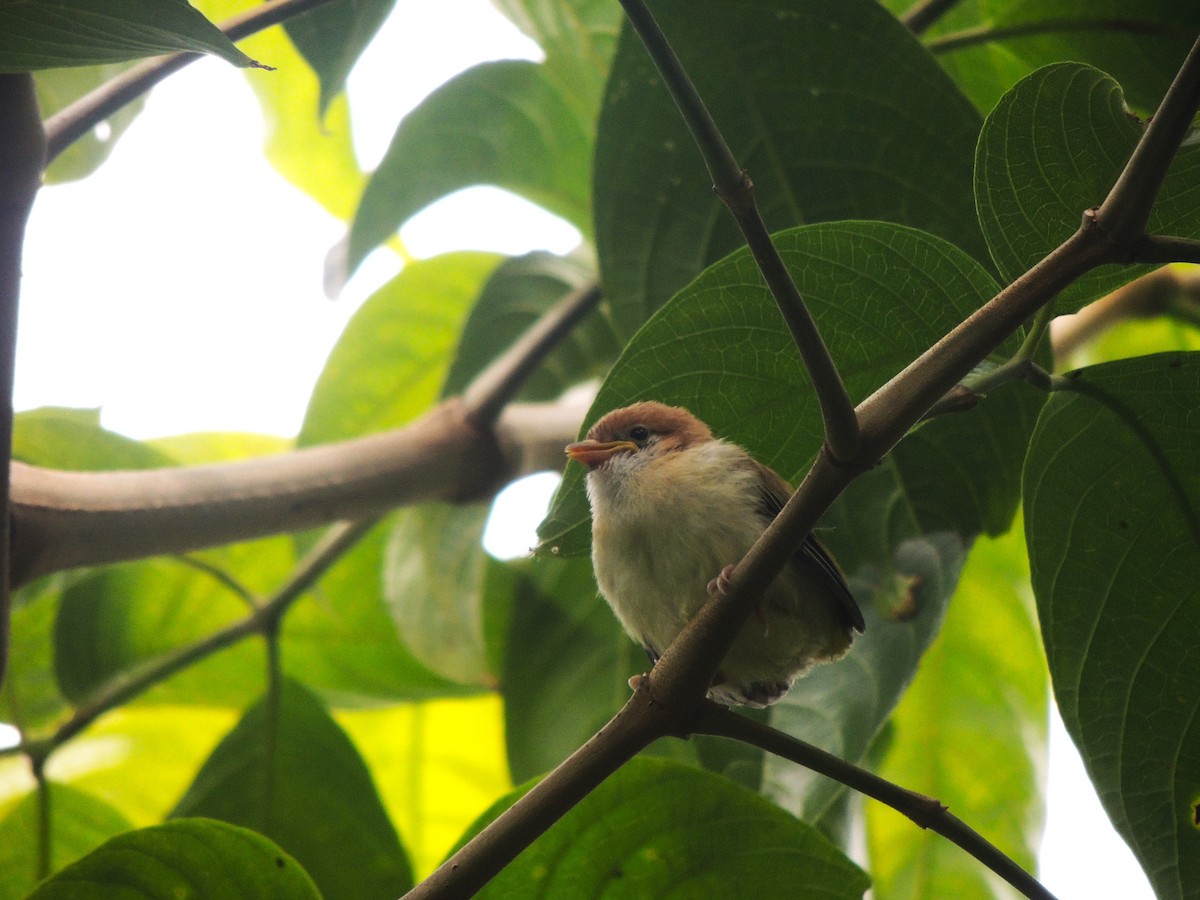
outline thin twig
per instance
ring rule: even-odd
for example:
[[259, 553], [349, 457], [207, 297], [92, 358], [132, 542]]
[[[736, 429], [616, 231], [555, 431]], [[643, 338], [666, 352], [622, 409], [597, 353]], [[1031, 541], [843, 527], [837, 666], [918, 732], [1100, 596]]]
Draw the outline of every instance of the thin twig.
[[858, 454], [859, 425], [843, 381], [796, 284], [771, 239], [754, 200], [752, 181], [737, 161], [662, 30], [642, 0], [620, 0], [628, 17], [665, 82], [704, 158], [716, 192], [735, 218], [762, 274], [786, 322], [812, 380], [824, 420], [826, 442], [837, 460], [851, 460]]
[[492, 427], [507, 403], [514, 397], [537, 367], [597, 306], [601, 298], [600, 286], [594, 283], [572, 292], [539, 317], [521, 337], [476, 377], [462, 394], [468, 417], [481, 427]]
[[1133, 248], [1131, 261], [1143, 263], [1200, 263], [1200, 241], [1189, 238], [1154, 234], [1147, 236]]
[[747, 718], [709, 701], [704, 704], [695, 727], [695, 732], [741, 741], [801, 765], [888, 805], [910, 819], [920, 827], [929, 829], [947, 838], [984, 864], [1026, 897], [1053, 900], [1053, 895], [1039, 882], [1008, 856], [951, 813], [937, 800], [904, 788], [768, 725]]
[[1006, 26], [980, 26], [944, 34], [930, 39], [924, 44], [931, 53], [940, 54], [983, 44], [1066, 31], [1115, 31], [1134, 34], [1167, 35], [1173, 33], [1169, 27], [1161, 24], [1129, 19], [1114, 18], [1110, 19], [1049, 19]]
[[961, 1], [959, 0], [920, 0], [899, 17], [900, 22], [906, 26], [912, 33], [919, 36], [935, 23]]
[[[204, 56], [200, 53], [184, 52], [146, 60], [134, 66], [62, 109], [46, 121], [47, 165], [60, 155], [64, 150], [98, 124], [172, 74]], [[230, 40], [236, 41], [326, 4], [332, 0], [271, 0], [228, 19], [219, 26]]]
[[250, 608], [255, 608], [258, 604], [258, 600], [254, 593], [233, 576], [221, 568], [191, 554], [182, 554], [174, 557], [177, 562], [194, 569], [207, 575], [247, 604]]

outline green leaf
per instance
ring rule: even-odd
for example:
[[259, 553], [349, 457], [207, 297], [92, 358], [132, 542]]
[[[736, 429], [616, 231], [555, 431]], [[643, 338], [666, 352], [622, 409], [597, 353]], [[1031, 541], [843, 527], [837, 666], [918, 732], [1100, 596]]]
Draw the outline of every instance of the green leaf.
[[[99, 167], [108, 157], [117, 141], [141, 111], [145, 98], [138, 98], [126, 104], [108, 117], [100, 128], [94, 128], [73, 142], [46, 168], [45, 179], [46, 184], [57, 184], [84, 178]], [[105, 65], [42, 70], [34, 75], [34, 82], [38, 104], [43, 120], [47, 120], [67, 106], [129, 68], [129, 64], [111, 64]]]
[[[51, 783], [47, 786], [50, 821], [50, 871], [54, 872], [93, 850], [106, 840], [130, 829], [129, 821], [109, 805], [90, 795], [63, 784]], [[5, 900], [18, 900], [28, 895], [38, 882], [40, 819], [40, 794], [34, 791], [26, 795], [0, 822], [0, 899]]]
[[[976, 154], [975, 194], [981, 223], [994, 259], [1004, 279], [1014, 280], [1077, 230], [1083, 211], [1102, 202], [1128, 159], [1144, 128], [1126, 112], [1121, 87], [1103, 72], [1074, 62], [1045, 67], [1023, 80], [1006, 95], [985, 122]], [[1200, 212], [1191, 196], [1200, 173], [1200, 146], [1183, 147], [1172, 164], [1150, 215], [1148, 232], [1200, 238]], [[1056, 309], [1067, 313], [1149, 271], [1147, 266], [1106, 267], [1083, 276], [1059, 295]]]
[[597, 592], [590, 564], [584, 560], [537, 559], [512, 567], [511, 599], [514, 606], [501, 685], [505, 704], [505, 734], [509, 765], [514, 781], [521, 782], [550, 770], [579, 747], [613, 716], [629, 698], [628, 677], [649, 668], [643, 650], [625, 635], [609, 607]]
[[[248, 603], [214, 575], [178, 560], [165, 558], [104, 568], [76, 582], [63, 593], [54, 634], [55, 672], [64, 695], [76, 703], [84, 703], [113, 680], [129, 676], [201, 640], [250, 613]], [[147, 701], [243, 705], [257, 692], [265, 667], [262, 644], [245, 640], [187, 668], [151, 689]], [[197, 557], [241, 582], [245, 588], [260, 596], [279, 586], [295, 564], [291, 541], [283, 536], [207, 551]]]
[[509, 60], [481, 64], [463, 72], [433, 92], [401, 122], [384, 157], [365, 188], [350, 231], [347, 268], [352, 272], [371, 250], [388, 239], [409, 218], [434, 201], [458, 189], [478, 184], [490, 184], [507, 189], [570, 221], [586, 233], [590, 228], [591, 120], [581, 120], [559, 86], [548, 79], [539, 63]]
[[[462, 393], [476, 375], [505, 351], [549, 309], [571, 291], [578, 290], [595, 279], [592, 267], [578, 259], [537, 252], [504, 261], [491, 275], [464, 326], [456, 354], [442, 390], [443, 398]], [[600, 308], [572, 331], [528, 378], [517, 397], [524, 400], [548, 400], [558, 397], [566, 388], [590, 378], [601, 378], [620, 350], [605, 303], [601, 302]]]
[[35, 3], [19, 2], [0, 3], [0, 73], [114, 62], [181, 51], [212, 53], [239, 67], [261, 65], [237, 49], [220, 30], [183, 0], [126, 0], [118, 5], [105, 0], [39, 0]]
[[442, 700], [340, 712], [337, 717], [360, 751], [378, 785], [384, 803], [405, 840], [405, 846], [420, 877], [432, 871], [468, 825], [499, 796], [512, 789], [504, 759], [504, 715], [498, 695], [486, 694], [467, 698]]
[[313, 695], [297, 683], [286, 679], [277, 698], [269, 695], [253, 706], [219, 745], [198, 773], [194, 782], [172, 813], [172, 817], [205, 816], [251, 827], [271, 838], [303, 864], [326, 898], [396, 897], [412, 886], [409, 862], [383, 809], [371, 776], [354, 746]]
[[445, 678], [461, 684], [484, 685], [496, 681], [488, 670], [484, 634], [484, 583], [486, 556], [482, 547], [482, 534], [489, 507], [476, 505], [425, 504], [397, 512], [387, 546], [384, 574], [384, 594], [401, 639], [423, 665]]
[[[919, 671], [892, 716], [895, 733], [876, 772], [889, 780], [938, 799], [1024, 868], [1034, 870], [1041, 833], [1042, 809], [1039, 772], [1045, 772], [1048, 687], [1034, 616], [1022, 535], [1017, 531], [999, 540], [980, 540], [972, 551], [936, 641], [922, 659]], [[954, 897], [962, 900], [1010, 896], [997, 891], [994, 876], [974, 859], [936, 833], [914, 829], [911, 821], [882, 804], [865, 805], [872, 875], [877, 893], [892, 898]]]
[[172, 461], [170, 457], [144, 443], [100, 428], [98, 411], [52, 407], [43, 407], [18, 414], [14, 417], [13, 458], [22, 462], [50, 468], [84, 471], [155, 468], [170, 465]]
[[403, 425], [427, 410], [437, 399], [462, 325], [485, 280], [501, 258], [491, 253], [459, 252], [411, 263], [367, 300], [352, 317], [329, 356], [315, 386], [297, 442], [300, 447], [359, 436]]
[[1133, 849], [1160, 898], [1186, 898], [1200, 879], [1200, 648], [1194, 638], [1200, 630], [1200, 464], [1200, 353], [1154, 355], [1070, 372], [1068, 390], [1055, 394], [1044, 409], [1031, 442], [1025, 473], [1026, 531], [1034, 586], [1052, 681], [1063, 718], [1113, 823]]
[[[655, 896], [751, 898], [797, 896], [860, 898], [868, 886], [868, 877], [817, 832], [753, 793], [718, 776], [678, 763], [637, 758], [626, 764], [563, 817], [480, 891], [478, 898], [523, 897], [548, 900], [595, 896], [626, 898]], [[470, 829], [465, 841], [530, 789], [528, 784], [497, 803]]]
[[395, 0], [337, 0], [301, 16], [289, 19], [285, 24], [287, 34], [318, 76], [320, 84], [319, 116], [323, 117], [333, 99], [344, 90], [346, 79], [360, 56], [395, 6]]
[[[769, 230], [834, 219], [882, 219], [918, 227], [950, 240], [983, 261], [987, 257], [970, 194], [970, 160], [980, 125], [979, 115], [913, 36], [873, 0], [795, 0], [784, 4], [755, 0], [711, 4], [700, 17], [688, 0], [657, 2], [653, 10], [742, 166], [754, 181], [756, 197]], [[642, 46], [627, 28], [619, 44], [598, 129], [595, 170], [596, 237], [603, 283], [621, 334], [627, 337], [658, 307], [703, 268], [744, 243], [735, 224], [711, 190], [711, 180], [689, 134]]]
[[523, 32], [539, 44], [546, 56], [543, 66], [550, 80], [564, 90], [584, 121], [594, 121], [624, 15], [619, 6], [605, 0], [495, 0], [495, 5]]
[[337, 562], [306, 597], [299, 600], [284, 618], [281, 631], [281, 654], [285, 671], [320, 693], [330, 702], [342, 705], [374, 704], [379, 702], [412, 701], [474, 693], [477, 688], [457, 684], [427, 669], [400, 639], [383, 597], [384, 544], [393, 527], [393, 518], [388, 518], [370, 532], [354, 549]]
[[0, 697], [0, 721], [18, 727], [26, 734], [35, 734], [53, 723], [67, 711], [69, 705], [59, 688], [55, 676], [53, 650], [53, 638], [62, 590], [78, 575], [74, 574], [57, 574], [36, 580], [13, 593], [9, 633], [10, 647], [21, 649], [10, 654]]
[[177, 821], [119, 835], [42, 884], [31, 896], [29, 900], [86, 900], [106, 898], [113, 900], [177, 900], [182, 896], [201, 900], [238, 900], [249, 897], [270, 897], [279, 900], [320, 900], [320, 892], [297, 862], [266, 838], [247, 829], [203, 819]]
[[[823, 438], [819, 409], [788, 332], [750, 256], [744, 249], [717, 263], [676, 296], [631, 340], [605, 381], [585, 422], [589, 424], [606, 411], [648, 398], [688, 407], [721, 435], [749, 448], [760, 460], [791, 480], [804, 472]], [[853, 401], [862, 400], [999, 289], [981, 266], [960, 250], [931, 235], [886, 223], [846, 222], [806, 226], [774, 235], [778, 248], [820, 327]], [[966, 482], [951, 490], [944, 471], [930, 479], [941, 486], [934, 495], [947, 523], [970, 535], [984, 528], [1004, 530], [1015, 506], [1020, 451], [1008, 445], [1020, 441], [1020, 430], [1012, 430], [1014, 410], [1002, 391], [1004, 410], [994, 421], [970, 414], [917, 438], [928, 454], [941, 429], [985, 428], [984, 440], [964, 434], [937, 452], [979, 454], [992, 464], [992, 471], [954, 470]], [[589, 514], [581, 466], [570, 466], [539, 534], [544, 544], [567, 554], [583, 553], [589, 547]]]

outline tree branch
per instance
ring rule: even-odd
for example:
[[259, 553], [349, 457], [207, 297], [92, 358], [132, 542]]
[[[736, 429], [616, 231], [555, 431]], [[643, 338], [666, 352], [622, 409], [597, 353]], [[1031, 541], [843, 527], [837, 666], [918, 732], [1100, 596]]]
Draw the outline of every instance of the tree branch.
[[41, 181], [45, 149], [32, 76], [27, 74], [0, 74], [0, 685], [6, 673], [9, 646], [11, 553], [10, 548], [10, 490], [9, 461], [11, 457], [13, 418], [13, 394], [22, 253], [26, 224]]
[[851, 460], [858, 453], [859, 425], [839, 372], [797, 287], [771, 239], [754, 200], [752, 182], [734, 156], [663, 32], [642, 0], [621, 0], [623, 8], [664, 80], [702, 154], [713, 181], [714, 190], [733, 215], [784, 318], [806, 366], [821, 407], [827, 441], [836, 459]]
[[494, 431], [476, 427], [461, 400], [451, 398], [409, 426], [364, 438], [233, 463], [137, 471], [69, 472], [12, 463], [12, 584], [16, 586], [50, 572], [169, 553], [177, 553], [349, 519], [373, 516], [397, 506], [432, 500], [460, 502], [488, 495], [515, 476], [560, 465], [562, 446], [576, 436], [584, 411], [580, 404], [515, 404], [502, 414]]
[[981, 26], [944, 34], [926, 41], [925, 46], [931, 53], [940, 54], [983, 44], [1066, 31], [1113, 31], [1133, 34], [1168, 35], [1172, 32], [1164, 25], [1129, 19], [1057, 19], [1053, 18], [1007, 26]]
[[[154, 58], [141, 62], [92, 91], [49, 118], [45, 124], [47, 150], [46, 165], [54, 161], [64, 150], [98, 124], [172, 74], [205, 55], [189, 52]], [[219, 27], [231, 40], [237, 41], [326, 4], [331, 0], [269, 0], [223, 22]]]
[[1147, 235], [1133, 250], [1133, 261], [1144, 263], [1171, 263], [1175, 262], [1200, 263], [1200, 241], [1188, 238], [1165, 235]]

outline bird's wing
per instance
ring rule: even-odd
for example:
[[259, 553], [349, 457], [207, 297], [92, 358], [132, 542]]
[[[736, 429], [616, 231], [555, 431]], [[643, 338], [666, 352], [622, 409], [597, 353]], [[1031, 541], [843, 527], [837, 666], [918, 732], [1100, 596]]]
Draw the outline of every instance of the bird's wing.
[[[826, 582], [839, 603], [847, 624], [861, 633], [865, 630], [865, 622], [861, 610], [849, 589], [841, 570], [825, 548], [813, 535], [809, 534], [802, 545], [793, 555], [793, 563]], [[773, 521], [791, 496], [791, 488], [783, 478], [770, 468], [752, 460], [760, 475], [759, 482], [760, 486], [759, 509], [767, 522]]]

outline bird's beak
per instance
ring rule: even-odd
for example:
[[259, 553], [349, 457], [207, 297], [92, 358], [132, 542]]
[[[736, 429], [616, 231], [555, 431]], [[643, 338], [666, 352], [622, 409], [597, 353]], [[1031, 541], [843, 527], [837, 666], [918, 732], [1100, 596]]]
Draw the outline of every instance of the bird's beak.
[[638, 445], [630, 441], [620, 441], [602, 442], [594, 440], [587, 440], [570, 444], [565, 448], [566, 456], [585, 465], [590, 469], [596, 468], [618, 453], [629, 451], [634, 453], [639, 449]]

